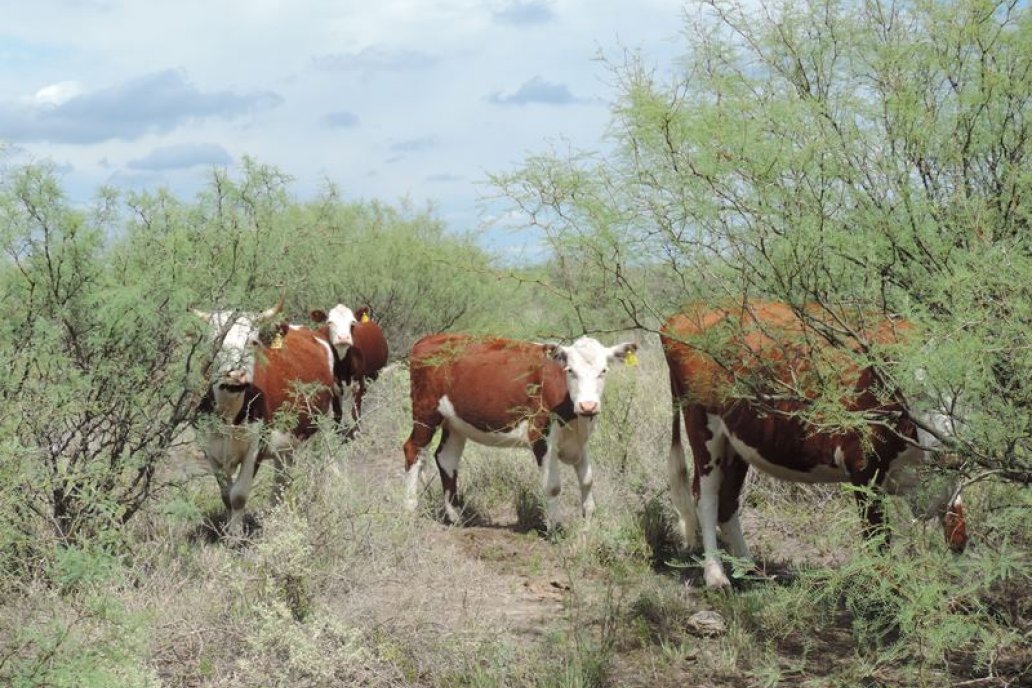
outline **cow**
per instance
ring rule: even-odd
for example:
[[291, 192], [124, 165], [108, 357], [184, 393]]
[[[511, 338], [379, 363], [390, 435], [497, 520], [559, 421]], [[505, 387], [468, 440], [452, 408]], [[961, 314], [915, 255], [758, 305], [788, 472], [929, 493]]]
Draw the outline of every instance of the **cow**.
[[352, 392], [352, 406], [351, 413], [354, 424], [345, 435], [350, 438], [357, 431], [362, 409], [362, 400], [366, 392], [368, 381], [375, 381], [387, 362], [389, 350], [387, 342], [380, 325], [371, 319], [371, 309], [366, 305], [354, 312], [342, 304], [337, 304], [327, 313], [321, 310], [312, 310], [310, 316], [313, 321], [322, 325], [317, 330], [319, 336], [329, 343], [334, 355], [333, 369], [338, 389], [333, 401], [335, 421], [342, 427], [343, 412], [341, 399], [346, 389]]
[[[661, 340], [668, 365], [674, 409], [668, 478], [682, 533], [689, 548], [696, 545], [696, 528], [701, 530], [704, 553], [704, 581], [709, 588], [730, 586], [718, 554], [717, 526], [734, 558], [752, 560], [742, 534], [738, 512], [740, 494], [749, 466], [781, 479], [809, 483], [847, 482], [853, 485], [868, 537], [884, 533], [880, 499], [867, 488], [895, 494], [914, 486], [918, 466], [938, 444], [934, 436], [947, 432], [946, 415], [935, 413], [912, 417], [899, 391], [887, 389], [875, 365], [858, 366], [851, 354], [861, 353], [858, 345], [845, 352], [820, 335], [818, 315], [809, 312], [805, 318], [784, 303], [747, 302], [726, 309], [694, 305], [668, 319], [661, 329]], [[960, 493], [950, 488], [937, 497], [948, 544], [955, 551], [962, 551], [968, 539]], [[840, 385], [842, 409], [863, 418], [855, 424], [821, 422], [816, 391], [817, 382]], [[913, 327], [903, 321], [881, 318], [868, 324], [867, 335], [872, 344], [889, 345], [906, 339]], [[690, 489], [680, 431], [681, 415], [694, 461], [694, 474]], [[832, 375], [814, 363], [819, 359], [832, 365]]]
[[284, 459], [289, 459], [296, 447], [316, 431], [319, 417], [329, 413], [333, 394], [333, 353], [328, 344], [309, 329], [281, 324], [274, 342], [266, 346], [259, 338], [259, 327], [273, 318], [282, 309], [282, 299], [278, 305], [257, 315], [234, 311], [194, 312], [208, 323], [216, 353], [206, 373], [210, 385], [199, 406], [199, 438], [203, 452], [219, 484], [222, 500], [230, 514], [226, 530], [232, 537], [241, 534], [243, 514], [257, 468], [263, 459], [272, 458], [276, 468], [277, 497], [282, 488]]
[[537, 460], [547, 501], [548, 527], [558, 526], [558, 497], [561, 487], [557, 461], [574, 466], [580, 486], [582, 514], [588, 520], [595, 508], [592, 492], [593, 475], [587, 444], [601, 410], [601, 399], [608, 367], [615, 361], [627, 361], [638, 345], [630, 341], [608, 347], [589, 337], [582, 337], [569, 346], [450, 333], [426, 336], [414, 344], [410, 359], [411, 393], [413, 428], [404, 446], [406, 465], [406, 507], [413, 512], [418, 504], [417, 490], [427, 448], [439, 426], [442, 434], [435, 455], [443, 486], [445, 515], [453, 524], [461, 521], [456, 499], [459, 461], [467, 439], [488, 446], [530, 448]]

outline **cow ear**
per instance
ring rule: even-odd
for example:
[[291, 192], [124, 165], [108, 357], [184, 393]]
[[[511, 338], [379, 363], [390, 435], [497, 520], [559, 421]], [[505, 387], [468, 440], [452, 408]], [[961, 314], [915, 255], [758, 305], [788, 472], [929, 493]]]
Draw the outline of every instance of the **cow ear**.
[[321, 323], [327, 321], [327, 314], [322, 310], [311, 310], [310, 313], [310, 317], [313, 322]]
[[367, 306], [361, 306], [355, 313], [355, 317], [358, 322], [369, 322], [372, 318], [372, 312], [371, 307]]
[[567, 358], [565, 349], [562, 345], [554, 343], [547, 343], [542, 345], [546, 357], [564, 364]]
[[637, 364], [637, 359], [636, 352], [638, 348], [638, 343], [629, 341], [610, 347], [609, 352], [610, 358], [615, 358], [621, 360], [626, 364], [632, 366]]

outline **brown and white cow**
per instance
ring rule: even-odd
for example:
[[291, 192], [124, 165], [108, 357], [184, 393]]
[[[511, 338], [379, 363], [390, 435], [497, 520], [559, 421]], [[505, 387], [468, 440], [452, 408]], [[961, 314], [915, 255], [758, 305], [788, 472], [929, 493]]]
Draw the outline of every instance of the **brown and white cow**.
[[[781, 479], [808, 483], [849, 482], [859, 488], [872, 487], [894, 493], [911, 488], [917, 479], [917, 467], [938, 442], [919, 425], [947, 432], [946, 416], [934, 413], [916, 419], [910, 416], [898, 391], [885, 389], [873, 367], [858, 367], [848, 353], [835, 349], [786, 304], [751, 302], [723, 309], [696, 305], [670, 318], [660, 332], [669, 369], [674, 406], [672, 444], [668, 462], [670, 488], [687, 544], [694, 547], [697, 527], [701, 530], [704, 552], [704, 579], [710, 588], [730, 585], [719, 558], [717, 535], [718, 525], [733, 557], [752, 559], [741, 532], [738, 513], [740, 492], [749, 466]], [[847, 428], [844, 423], [824, 425], [813, 416], [817, 381], [839, 385], [843, 410], [862, 415], [862, 421]], [[949, 545], [958, 552], [967, 542], [961, 499], [948, 487], [937, 497]], [[911, 327], [904, 322], [881, 319], [866, 330], [871, 342], [884, 345], [898, 341]], [[860, 488], [856, 491], [869, 536], [881, 530], [883, 516], [879, 501]], [[695, 465], [690, 492], [680, 432], [681, 413]], [[820, 356], [833, 372], [814, 363]]]
[[218, 348], [210, 368], [210, 386], [200, 405], [199, 437], [203, 451], [218, 481], [223, 501], [230, 513], [227, 532], [234, 536], [240, 534], [244, 511], [258, 465], [265, 458], [273, 458], [277, 473], [277, 494], [282, 485], [283, 463], [303, 440], [315, 432], [319, 416], [329, 413], [333, 391], [333, 354], [328, 344], [308, 328], [281, 325], [275, 343], [266, 347], [258, 338], [259, 325], [277, 315], [283, 301], [276, 307], [257, 315], [231, 311], [195, 312], [209, 324], [213, 343]]
[[548, 505], [549, 526], [557, 525], [559, 489], [558, 460], [575, 467], [581, 491], [582, 514], [588, 519], [594, 510], [592, 469], [587, 444], [601, 409], [601, 398], [609, 365], [635, 351], [638, 345], [630, 341], [607, 348], [591, 337], [582, 337], [570, 346], [455, 334], [434, 334], [420, 339], [412, 349], [410, 364], [413, 429], [404, 446], [407, 475], [406, 507], [411, 511], [417, 509], [417, 491], [428, 445], [439, 427], [443, 430], [435, 455], [443, 486], [445, 514], [454, 524], [460, 521], [456, 498], [459, 461], [467, 439], [488, 446], [531, 448], [539, 466]]
[[352, 417], [354, 424], [347, 434], [350, 438], [357, 430], [362, 410], [362, 400], [366, 392], [368, 382], [376, 379], [388, 360], [388, 345], [382, 329], [371, 317], [371, 310], [368, 306], [362, 307], [355, 312], [342, 304], [337, 304], [328, 313], [314, 309], [310, 314], [313, 321], [325, 324], [316, 331], [330, 344], [334, 355], [334, 373], [338, 386], [339, 396], [334, 396], [334, 419], [340, 424], [343, 416], [341, 399], [346, 391], [350, 391], [352, 398]]

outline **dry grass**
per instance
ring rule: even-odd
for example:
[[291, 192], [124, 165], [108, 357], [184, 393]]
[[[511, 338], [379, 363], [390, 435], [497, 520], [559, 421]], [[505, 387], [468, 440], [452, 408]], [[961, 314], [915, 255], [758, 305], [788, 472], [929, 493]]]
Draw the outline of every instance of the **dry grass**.
[[[855, 685], [946, 685], [948, 678], [932, 669], [920, 676], [901, 670], [913, 657], [864, 655], [857, 647], [849, 618], [825, 616], [811, 604], [817, 584], [840, 585], [833, 576], [787, 585], [753, 584], [728, 597], [699, 591], [687, 558], [677, 553], [671, 538], [672, 513], [664, 486], [670, 410], [662, 358], [655, 347], [645, 346], [639, 367], [613, 372], [606, 392], [605, 415], [591, 446], [596, 466], [596, 517], [590, 525], [582, 522], [573, 471], [563, 469], [565, 535], [553, 541], [541, 537], [539, 477], [530, 452], [467, 446], [460, 473], [460, 490], [472, 525], [450, 528], [440, 520], [441, 489], [434, 469], [422, 496], [422, 512], [413, 516], [402, 509], [403, 469], [402, 443], [409, 431], [406, 370], [394, 367], [366, 396], [365, 432], [349, 444], [330, 432], [317, 435], [298, 459], [285, 503], [270, 507], [271, 472], [261, 470], [250, 506], [261, 527], [238, 548], [200, 538], [206, 514], [220, 511], [214, 479], [197, 471], [187, 450], [167, 467], [186, 481], [168, 493], [126, 533], [132, 552], [115, 574], [89, 585], [90, 594], [121, 611], [116, 615], [91, 611], [81, 623], [73, 620], [83, 595], [55, 596], [42, 587], [22, 586], [27, 597], [0, 603], [0, 621], [63, 619], [79, 640], [66, 653], [72, 657], [93, 639], [126, 653], [114, 671], [80, 685], [135, 685], [200, 686], [652, 686]], [[745, 533], [762, 561], [784, 580], [862, 557], [852, 500], [837, 488], [796, 488], [753, 477], [744, 517]], [[687, 633], [686, 618], [700, 609], [720, 609], [730, 630], [723, 637], [699, 638]], [[901, 540], [924, 552], [933, 534], [916, 529]], [[973, 573], [974, 564], [956, 570], [958, 585]], [[132, 643], [113, 637], [129, 629]], [[821, 628], [819, 638], [807, 637], [806, 629]]]

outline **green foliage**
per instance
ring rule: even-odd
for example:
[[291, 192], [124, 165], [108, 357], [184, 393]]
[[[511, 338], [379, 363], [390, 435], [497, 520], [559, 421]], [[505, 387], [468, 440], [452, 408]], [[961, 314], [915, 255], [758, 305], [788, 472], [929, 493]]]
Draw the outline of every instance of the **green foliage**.
[[7, 258], [0, 268], [4, 326], [0, 331], [0, 357], [8, 362], [8, 374], [0, 382], [0, 398], [4, 403], [5, 450], [25, 469], [14, 479], [21, 496], [14, 505], [24, 529], [34, 515], [47, 515], [59, 536], [74, 539], [124, 522], [138, 510], [152, 489], [155, 468], [173, 434], [186, 418], [192, 392], [189, 377], [192, 348], [181, 346], [186, 297], [182, 288], [169, 290], [140, 272], [129, 272], [113, 259], [105, 243], [106, 226], [115, 213], [107, 196], [92, 214], [69, 207], [48, 170], [30, 167], [15, 172], [0, 191], [0, 243]]
[[62, 595], [42, 595], [28, 584], [20, 589], [20, 597], [0, 609], [0, 683], [15, 688], [38, 686], [107, 688], [114, 685], [146, 688], [161, 685], [157, 675], [145, 664], [144, 655], [148, 639], [148, 625], [145, 616], [130, 611], [106, 586], [124, 574], [122, 567], [105, 553], [69, 548], [60, 552], [56, 558], [54, 578], [63, 589]]
[[[1026, 4], [977, 0], [842, 3], [835, 0], [801, 0], [756, 8], [733, 0], [701, 0], [687, 13], [688, 52], [666, 81], [634, 55], [610, 66], [618, 90], [609, 154], [536, 155], [516, 172], [496, 175], [495, 182], [554, 246], [550, 284], [564, 292], [582, 320], [600, 328], [619, 322], [652, 328], [687, 301], [738, 302], [744, 297], [782, 300], [813, 316], [814, 330], [863, 364], [873, 363], [920, 408], [947, 409], [960, 431], [950, 443], [966, 460], [968, 468], [1023, 482], [1032, 480], [1028, 337], [1032, 254], [1028, 242], [1032, 205], [1029, 108], [1032, 103], [1032, 14]], [[870, 345], [880, 316], [903, 314], [921, 335], [892, 350]], [[842, 395], [831, 389], [824, 396], [826, 416]]]
[[[765, 682], [783, 680], [785, 669], [744, 648], [775, 641], [834, 656], [844, 648], [821, 647], [821, 629], [835, 637], [847, 615], [845, 652], [861, 646], [864, 658], [840, 678], [845, 683], [869, 681], [887, 667], [911, 662], [916, 670], [899, 681], [941, 686], [950, 676], [993, 675], [986, 658], [1014, 647], [1013, 626], [999, 625], [984, 606], [1002, 580], [1026, 580], [1030, 562], [1009, 543], [1027, 543], [1028, 519], [1003, 506], [1015, 500], [1002, 483], [1032, 484], [1032, 361], [1027, 343], [1032, 304], [1032, 148], [1032, 11], [1026, 3], [972, 0], [843, 3], [836, 0], [792, 0], [759, 6], [734, 0], [699, 0], [686, 10], [685, 56], [668, 71], [653, 69], [633, 53], [608, 65], [617, 92], [606, 153], [535, 154], [515, 171], [495, 175], [494, 182], [554, 249], [539, 278], [568, 301], [576, 324], [601, 330], [630, 325], [652, 330], [687, 303], [729, 304], [754, 299], [788, 302], [809, 325], [804, 335], [829, 344], [809, 363], [818, 380], [797, 413], [829, 430], [870, 422], [843, 409], [842, 368], [875, 365], [888, 388], [901, 390], [912, 410], [942, 412], [952, 431], [929, 471], [966, 480], [970, 494], [1007, 493], [1001, 502], [967, 500], [972, 539], [993, 548], [973, 564], [955, 564], [940, 548], [915, 547], [890, 560], [862, 550], [834, 569], [816, 568], [785, 588], [748, 590], [723, 606], [742, 642], [732, 642], [729, 657], [753, 657], [755, 675]], [[737, 328], [692, 343], [734, 365], [740, 356]], [[646, 508], [641, 525], [654, 553], [662, 551], [666, 526], [660, 509]], [[879, 338], [879, 324], [902, 315], [914, 336]], [[765, 380], [736, 379], [734, 391], [753, 397]], [[791, 338], [778, 335], [775, 346], [792, 346]], [[845, 530], [841, 517], [828, 530]]]
[[16, 494], [9, 522], [29, 534], [33, 520], [42, 517], [63, 538], [89, 537], [127, 522], [160, 485], [159, 467], [170, 444], [191, 420], [204, 385], [199, 374], [211, 352], [189, 307], [264, 309], [285, 294], [289, 319], [307, 323], [307, 311], [343, 302], [353, 307], [369, 305], [386, 330], [394, 356], [404, 355], [410, 343], [424, 333], [455, 327], [489, 327], [504, 292], [496, 280], [484, 280], [491, 258], [468, 237], [449, 234], [431, 212], [341, 200], [332, 188], [313, 201], [299, 203], [289, 196], [289, 178], [272, 168], [246, 159], [240, 177], [214, 171], [210, 185], [190, 203], [161, 190], [125, 194], [102, 189], [92, 209], [71, 208], [50, 169], [32, 166], [11, 170], [0, 190], [0, 295], [0, 358], [9, 363], [9, 373], [0, 382], [2, 452], [20, 468], [11, 476]]

